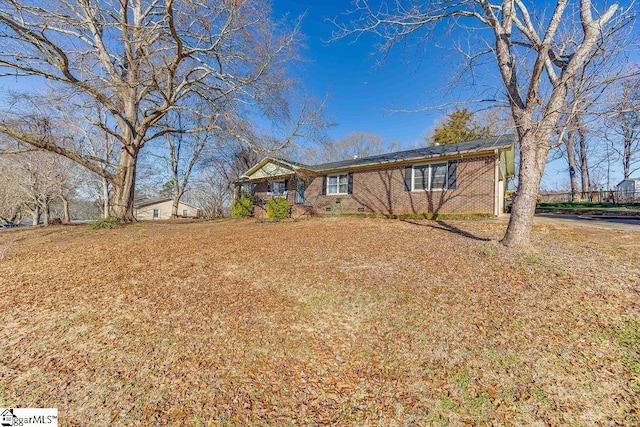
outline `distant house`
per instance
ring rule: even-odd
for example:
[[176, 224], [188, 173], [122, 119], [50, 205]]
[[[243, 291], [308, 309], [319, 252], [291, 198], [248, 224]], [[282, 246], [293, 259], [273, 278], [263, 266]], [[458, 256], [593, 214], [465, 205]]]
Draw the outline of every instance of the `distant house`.
[[482, 214], [497, 215], [503, 212], [507, 177], [514, 176], [514, 136], [508, 135], [448, 145], [442, 145], [316, 165], [306, 165], [281, 159], [267, 157], [247, 171], [236, 182], [236, 197], [249, 196], [254, 199], [254, 217], [262, 217], [265, 213], [264, 205], [270, 197], [286, 197], [291, 204], [293, 217], [309, 213], [320, 214], [343, 213], [373, 213], [386, 215], [435, 214]]
[[640, 202], [640, 178], [629, 178], [622, 181], [616, 186], [618, 195], [618, 202], [623, 203], [627, 203]]
[[[172, 214], [172, 209], [173, 199], [164, 197], [166, 198], [143, 199], [134, 203], [134, 216], [139, 220], [153, 220], [170, 219]], [[195, 207], [185, 203], [180, 202], [178, 206], [178, 217], [186, 218], [189, 217], [198, 217], [198, 209]]]

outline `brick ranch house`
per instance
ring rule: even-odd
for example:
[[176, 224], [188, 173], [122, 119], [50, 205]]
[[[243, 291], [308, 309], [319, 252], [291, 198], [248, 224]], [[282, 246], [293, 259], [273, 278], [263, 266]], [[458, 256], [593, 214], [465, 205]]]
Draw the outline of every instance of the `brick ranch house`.
[[356, 214], [408, 215], [419, 214], [485, 214], [497, 216], [504, 211], [505, 181], [514, 174], [514, 135], [506, 135], [448, 145], [434, 146], [386, 154], [315, 165], [307, 165], [270, 157], [266, 157], [242, 175], [235, 183], [235, 197], [248, 196], [254, 199], [254, 217], [262, 218], [267, 214], [264, 205], [270, 197], [286, 197], [292, 207], [291, 216], [296, 217], [311, 214], [333, 214], [337, 213]]

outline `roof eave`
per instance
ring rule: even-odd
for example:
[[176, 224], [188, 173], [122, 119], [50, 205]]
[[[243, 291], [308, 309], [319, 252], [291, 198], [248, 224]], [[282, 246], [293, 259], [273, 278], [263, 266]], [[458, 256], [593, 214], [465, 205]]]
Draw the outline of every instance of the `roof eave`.
[[[241, 183], [246, 182], [267, 180], [269, 178], [262, 177], [257, 179], [249, 177], [265, 166], [269, 162], [278, 164], [292, 170], [292, 173], [306, 172], [307, 173], [313, 173], [314, 171], [308, 167], [299, 164], [295, 164], [284, 160], [268, 156], [264, 158], [254, 166], [248, 170], [237, 179], [233, 183]], [[274, 175], [274, 177], [281, 176], [285, 176], [283, 175]]]
[[504, 145], [496, 146], [480, 150], [468, 150], [435, 154], [427, 156], [419, 156], [398, 160], [393, 160], [374, 162], [357, 165], [347, 165], [333, 168], [319, 169], [313, 169], [313, 172], [320, 174], [321, 173], [339, 172], [340, 171], [374, 167], [376, 166], [397, 164], [398, 165], [415, 163], [417, 161], [426, 161], [439, 158], [455, 158], [469, 154], [473, 154], [474, 156], [478, 156], [495, 153], [496, 150], [506, 150], [513, 147], [513, 144], [506, 144]]

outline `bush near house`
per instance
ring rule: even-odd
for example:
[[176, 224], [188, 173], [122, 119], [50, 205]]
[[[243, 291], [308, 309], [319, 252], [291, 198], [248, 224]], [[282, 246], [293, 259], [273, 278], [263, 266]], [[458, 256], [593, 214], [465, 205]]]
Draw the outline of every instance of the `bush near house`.
[[276, 221], [289, 217], [291, 207], [289, 203], [286, 198], [277, 197], [268, 200], [266, 204], [267, 218]]
[[238, 219], [243, 218], [247, 218], [251, 217], [253, 209], [253, 200], [244, 197], [239, 199], [234, 200], [232, 207], [232, 217]]

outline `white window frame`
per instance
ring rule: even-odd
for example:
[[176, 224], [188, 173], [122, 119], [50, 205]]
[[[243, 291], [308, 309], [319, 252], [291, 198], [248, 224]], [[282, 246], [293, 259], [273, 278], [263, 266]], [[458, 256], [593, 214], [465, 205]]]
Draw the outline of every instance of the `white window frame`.
[[[446, 161], [444, 162], [435, 162], [412, 165], [411, 178], [411, 191], [418, 192], [430, 192], [443, 191], [448, 190], [450, 186], [449, 179], [449, 168], [451, 163], [456, 161]], [[432, 181], [433, 173], [432, 166], [437, 165], [442, 165], [442, 164], [446, 165], [445, 178], [445, 184], [444, 188], [440, 188], [432, 189]], [[415, 174], [416, 168], [423, 168], [426, 166], [427, 168], [428, 177], [427, 184], [427, 188], [421, 189], [419, 188], [415, 188]], [[456, 172], [456, 181], [457, 179], [457, 170]]]
[[[279, 181], [274, 181], [270, 182], [270, 185], [271, 191], [268, 192], [267, 195], [273, 197], [285, 197], [287, 196], [287, 192], [285, 184], [286, 180], [277, 180]], [[282, 193], [276, 193], [272, 190], [274, 190], [274, 185], [276, 184], [282, 184], [283, 189]]]
[[183, 209], [182, 214], [185, 217], [189, 216], [188, 215], [188, 209]]
[[152, 218], [155, 219], [159, 219], [160, 215], [160, 210], [156, 208], [152, 210]]
[[[349, 181], [349, 173], [343, 174], [337, 174], [327, 175], [326, 184], [326, 195], [347, 195], [349, 190], [348, 191]], [[330, 182], [332, 177], [337, 178], [337, 192], [330, 192], [331, 187]], [[344, 177], [344, 183], [346, 190], [345, 192], [340, 192], [341, 181], [340, 183], [341, 177]]]

